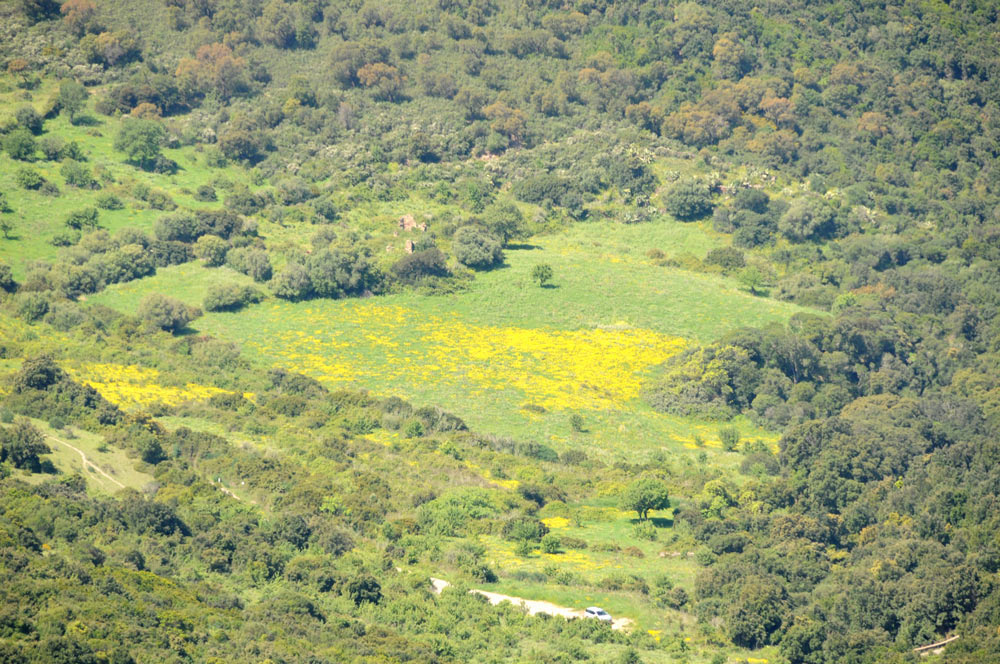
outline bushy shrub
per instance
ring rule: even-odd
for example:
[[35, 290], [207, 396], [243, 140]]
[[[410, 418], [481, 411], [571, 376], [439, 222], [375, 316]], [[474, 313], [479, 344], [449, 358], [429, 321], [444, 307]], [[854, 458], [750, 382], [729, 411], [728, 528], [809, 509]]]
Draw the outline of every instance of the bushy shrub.
[[194, 196], [195, 199], [202, 202], [209, 202], [216, 201], [217, 197], [215, 188], [208, 184], [204, 185], [200, 185], [196, 190]]
[[677, 183], [670, 188], [665, 196], [664, 202], [667, 212], [678, 219], [684, 221], [692, 221], [706, 216], [712, 213], [714, 206], [712, 202], [711, 193], [707, 185], [695, 180], [685, 180]]
[[60, 169], [60, 173], [64, 179], [67, 185], [80, 188], [93, 189], [98, 187], [97, 182], [93, 176], [91, 169], [86, 165], [79, 162], [67, 159], [62, 165]]
[[249, 286], [241, 286], [230, 284], [217, 284], [209, 287], [203, 303], [204, 309], [208, 311], [235, 311], [249, 304], [260, 302], [264, 296], [259, 290]]
[[182, 329], [192, 320], [200, 316], [201, 312], [197, 309], [186, 305], [177, 299], [155, 293], [145, 297], [140, 303], [137, 313], [140, 319], [150, 326], [172, 332]]
[[506, 521], [501, 528], [501, 534], [504, 539], [517, 541], [524, 540], [535, 542], [541, 541], [543, 537], [548, 534], [548, 528], [539, 519], [525, 515], [512, 518]]
[[3, 143], [4, 150], [15, 160], [28, 161], [33, 160], [37, 147], [36, 142], [31, 132], [26, 129], [20, 128], [12, 131], [4, 138]]
[[197, 239], [194, 249], [195, 256], [203, 260], [205, 265], [209, 267], [215, 267], [224, 265], [229, 247], [229, 243], [217, 235], [204, 235]]
[[103, 192], [97, 196], [95, 204], [98, 208], [108, 210], [119, 210], [124, 208], [124, 204], [120, 198], [111, 192]]
[[484, 269], [497, 265], [503, 261], [503, 253], [500, 241], [483, 228], [478, 226], [470, 225], [459, 228], [454, 235], [453, 244], [453, 250], [458, 261], [466, 266], [478, 269]]
[[265, 250], [247, 247], [230, 250], [226, 255], [226, 264], [233, 269], [249, 276], [259, 283], [270, 280], [272, 276], [272, 268], [268, 254]]
[[86, 228], [92, 229], [97, 227], [99, 219], [97, 209], [93, 207], [87, 207], [71, 212], [67, 217], [65, 223], [67, 227], [78, 230]]
[[298, 263], [289, 263], [272, 279], [269, 285], [272, 293], [279, 298], [293, 301], [297, 301], [308, 298], [312, 292], [312, 284], [308, 272], [304, 266]]
[[41, 319], [49, 310], [49, 303], [47, 298], [43, 295], [39, 293], [25, 293], [18, 298], [17, 305], [17, 312], [20, 317], [28, 322], [34, 322]]
[[745, 266], [745, 256], [741, 250], [731, 247], [723, 247], [710, 250], [706, 256], [704, 263], [710, 265], [717, 265], [726, 271], [739, 269]]
[[35, 190], [39, 189], [45, 181], [41, 174], [36, 170], [27, 166], [22, 166], [17, 171], [15, 175], [15, 180], [18, 185], [24, 189]]
[[30, 105], [24, 105], [17, 108], [15, 112], [15, 120], [20, 127], [35, 135], [41, 134], [43, 125], [43, 117]]
[[405, 256], [395, 263], [391, 269], [398, 280], [407, 284], [415, 284], [429, 277], [446, 277], [450, 274], [447, 268], [444, 254], [437, 247], [423, 251], [419, 251]]
[[54, 135], [43, 136], [39, 141], [38, 146], [48, 161], [57, 161], [64, 157], [65, 142], [60, 136]]

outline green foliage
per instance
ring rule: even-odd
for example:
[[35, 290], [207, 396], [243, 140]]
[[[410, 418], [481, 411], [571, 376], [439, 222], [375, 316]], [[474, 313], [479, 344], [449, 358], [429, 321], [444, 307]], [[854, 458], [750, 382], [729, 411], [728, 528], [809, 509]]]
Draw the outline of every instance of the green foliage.
[[500, 241], [481, 227], [469, 225], [461, 227], [457, 230], [453, 239], [453, 250], [458, 261], [467, 266], [479, 269], [484, 269], [492, 267], [503, 261], [503, 253]]
[[[41, 134], [43, 126], [43, 119], [34, 108], [33, 106], [27, 105], [18, 108], [15, 112], [15, 118], [17, 125], [35, 135]], [[12, 157], [15, 154], [11, 153]]]
[[80, 188], [91, 189], [98, 188], [98, 185], [89, 166], [83, 163], [67, 159], [63, 163], [60, 169], [60, 173], [63, 177], [67, 185]]
[[3, 140], [3, 148], [13, 159], [23, 161], [32, 161], [37, 149], [37, 145], [31, 131], [23, 128], [19, 128], [9, 132]]
[[161, 153], [161, 147], [166, 136], [166, 131], [161, 123], [155, 120], [135, 118], [123, 118], [114, 141], [114, 149], [121, 152], [125, 153], [127, 160], [144, 168], [150, 168]]
[[666, 211], [678, 219], [685, 221], [692, 221], [702, 218], [711, 214], [714, 208], [710, 190], [704, 183], [696, 180], [684, 180], [673, 185], [665, 194], [664, 201]]
[[71, 124], [77, 121], [80, 111], [84, 109], [87, 101], [88, 95], [83, 85], [76, 81], [72, 80], [65, 80], [59, 85], [58, 103], [60, 110], [66, 113], [69, 117]]
[[264, 296], [260, 291], [250, 286], [240, 286], [228, 284], [218, 284], [210, 287], [203, 303], [203, 308], [207, 311], [236, 311], [250, 304], [260, 303]]
[[205, 266], [210, 267], [217, 267], [225, 264], [227, 253], [230, 247], [229, 243], [220, 237], [215, 235], [204, 235], [199, 237], [195, 245], [194, 250], [195, 255], [204, 261]]
[[728, 451], [733, 451], [739, 443], [740, 439], [740, 433], [738, 428], [734, 427], [724, 427], [719, 430], [718, 435], [723, 448]]
[[429, 278], [449, 276], [444, 254], [437, 247], [422, 251], [416, 251], [402, 258], [394, 264], [391, 269], [393, 274], [400, 282], [408, 284], [416, 284]]
[[620, 495], [619, 502], [622, 509], [637, 511], [640, 520], [646, 520], [650, 510], [662, 510], [670, 506], [667, 485], [661, 480], [649, 477], [637, 479], [628, 485]]
[[137, 315], [143, 322], [152, 327], [172, 332], [176, 332], [182, 329], [190, 322], [199, 316], [201, 312], [186, 305], [177, 299], [159, 294], [151, 294], [143, 299], [138, 308]]
[[77, 230], [90, 229], [96, 229], [99, 224], [99, 214], [97, 209], [93, 207], [87, 207], [82, 209], [73, 211], [66, 217], [65, 224], [69, 228]]
[[39, 190], [46, 181], [38, 171], [28, 166], [23, 166], [18, 168], [15, 177], [17, 184], [24, 189]]
[[532, 280], [537, 281], [542, 288], [553, 278], [554, 272], [551, 266], [547, 264], [537, 264], [532, 268], [531, 275]]
[[14, 421], [11, 426], [0, 426], [0, 462], [8, 461], [16, 468], [28, 470], [34, 473], [40, 472], [42, 466], [38, 456], [52, 452], [45, 443], [43, 434], [26, 419], [21, 418]]

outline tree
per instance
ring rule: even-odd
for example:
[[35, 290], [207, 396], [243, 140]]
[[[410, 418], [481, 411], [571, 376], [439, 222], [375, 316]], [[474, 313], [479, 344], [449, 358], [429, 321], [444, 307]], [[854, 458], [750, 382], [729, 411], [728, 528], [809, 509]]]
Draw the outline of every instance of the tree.
[[769, 271], [756, 264], [749, 264], [738, 274], [738, 279], [741, 284], [748, 289], [751, 295], [757, 295], [772, 282], [773, 276]]
[[711, 196], [708, 186], [703, 183], [693, 180], [678, 182], [668, 191], [665, 197], [665, 207], [668, 213], [683, 221], [692, 221], [711, 214], [713, 207]]
[[20, 418], [10, 427], [0, 427], [0, 461], [9, 460], [16, 468], [29, 470], [36, 473], [40, 471], [41, 466], [39, 455], [51, 453], [50, 448], [44, 443], [44, 435], [25, 418]]
[[188, 88], [203, 94], [213, 90], [222, 100], [228, 100], [232, 95], [246, 91], [249, 87], [247, 76], [247, 62], [242, 58], [236, 57], [229, 46], [219, 43], [202, 45], [197, 51], [195, 58], [185, 58], [181, 60], [175, 74]]
[[357, 78], [365, 87], [373, 89], [377, 99], [392, 101], [398, 100], [404, 80], [396, 67], [380, 62], [363, 65], [357, 72]]
[[350, 582], [347, 587], [348, 595], [358, 607], [363, 603], [370, 603], [377, 604], [382, 600], [381, 587], [375, 578], [369, 575], [365, 575]]
[[19, 76], [22, 78], [21, 87], [27, 87], [30, 81], [31, 69], [29, 61], [23, 58], [14, 58], [8, 62], [7, 68], [7, 72], [12, 75]]
[[63, 15], [63, 19], [68, 28], [78, 37], [80, 37], [89, 31], [99, 31], [99, 27], [95, 24], [96, 4], [91, 0], [66, 0], [59, 9]]
[[36, 135], [41, 134], [43, 127], [43, 117], [30, 105], [23, 105], [18, 108], [15, 113], [15, 119], [18, 125]]
[[97, 228], [98, 224], [98, 212], [95, 207], [88, 207], [71, 212], [67, 217], [65, 222], [68, 227], [78, 230], [85, 228]]
[[543, 286], [550, 281], [554, 275], [553, 268], [548, 264], [536, 264], [532, 269], [531, 276], [532, 280], [538, 281], [539, 285]]
[[3, 142], [3, 147], [13, 159], [24, 161], [30, 161], [34, 156], [36, 149], [36, 142], [30, 130], [22, 128], [13, 130], [7, 135]]
[[194, 307], [190, 307], [177, 299], [155, 293], [145, 297], [140, 303], [137, 314], [147, 325], [172, 332], [181, 330], [192, 320], [201, 315], [201, 311]]
[[21, 9], [30, 24], [34, 24], [47, 19], [53, 18], [59, 13], [60, 5], [56, 0], [20, 0]]
[[129, 161], [144, 168], [149, 167], [160, 154], [161, 146], [166, 135], [164, 127], [158, 121], [147, 119], [123, 118], [119, 131], [114, 142], [114, 149], [125, 153]]
[[527, 232], [524, 222], [524, 217], [520, 210], [512, 203], [496, 204], [489, 207], [484, 213], [483, 221], [487, 229], [500, 240], [503, 244], [507, 244], [510, 240], [524, 237]]
[[460, 227], [455, 233], [452, 246], [456, 259], [462, 264], [475, 269], [485, 269], [496, 265], [502, 262], [504, 257], [500, 241], [483, 228], [473, 225]]
[[304, 266], [298, 263], [288, 263], [270, 282], [271, 291], [276, 297], [294, 301], [302, 300], [312, 295], [313, 287], [308, 271]]
[[220, 237], [215, 235], [204, 235], [197, 239], [194, 251], [196, 256], [204, 261], [204, 265], [210, 267], [216, 267], [224, 264], [229, 247], [228, 243]]
[[65, 80], [60, 84], [58, 100], [60, 109], [68, 115], [71, 123], [75, 123], [78, 114], [85, 106], [88, 96], [87, 92], [83, 85], [76, 81], [72, 80]]
[[742, 586], [738, 596], [730, 605], [727, 618], [729, 635], [734, 644], [742, 647], [757, 648], [772, 642], [772, 636], [784, 623], [784, 614], [787, 609], [787, 597], [784, 588], [775, 581], [768, 579], [750, 579]]
[[636, 511], [641, 520], [646, 520], [651, 509], [665, 509], [670, 506], [667, 486], [663, 481], [653, 478], [641, 478], [631, 483], [623, 492], [620, 497], [620, 505], [623, 509]]
[[[10, 235], [11, 231], [15, 228], [14, 224], [8, 218], [0, 216], [0, 231], [5, 239], [10, 239]], [[0, 213], [4, 210], [0, 209]]]
[[781, 233], [794, 242], [802, 242], [810, 240], [821, 240], [829, 237], [835, 233], [836, 227], [834, 210], [822, 199], [817, 197], [808, 197], [793, 201], [786, 212], [779, 219], [778, 228]]

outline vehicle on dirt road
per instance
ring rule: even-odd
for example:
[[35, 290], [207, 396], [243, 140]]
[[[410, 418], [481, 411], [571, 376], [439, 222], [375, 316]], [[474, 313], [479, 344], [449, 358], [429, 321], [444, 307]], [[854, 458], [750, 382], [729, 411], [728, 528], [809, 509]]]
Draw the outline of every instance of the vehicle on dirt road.
[[613, 620], [611, 616], [604, 610], [598, 607], [587, 607], [584, 612], [584, 618], [590, 618], [597, 619], [603, 622], [611, 623]]

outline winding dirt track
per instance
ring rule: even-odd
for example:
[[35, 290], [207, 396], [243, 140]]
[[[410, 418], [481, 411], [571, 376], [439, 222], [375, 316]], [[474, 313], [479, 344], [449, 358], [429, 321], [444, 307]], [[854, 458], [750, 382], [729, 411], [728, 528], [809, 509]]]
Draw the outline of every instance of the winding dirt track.
[[120, 482], [102, 469], [89, 459], [83, 451], [67, 442], [50, 435], [46, 435], [47, 438], [56, 442], [74, 451], [80, 455], [84, 470], [88, 469], [98, 473], [118, 487], [124, 489], [125, 485]]
[[[585, 618], [584, 611], [560, 606], [544, 601], [526, 599], [478, 589], [473, 589], [468, 592], [481, 595], [487, 598], [491, 604], [495, 605], [505, 602], [524, 607], [531, 616], [540, 613], [555, 616], [560, 616], [567, 619], [580, 618]], [[431, 582], [434, 592], [438, 595], [451, 584], [444, 580], [431, 577]], [[619, 618], [612, 621], [612, 629], [620, 630], [632, 624], [633, 620], [626, 618]]]

